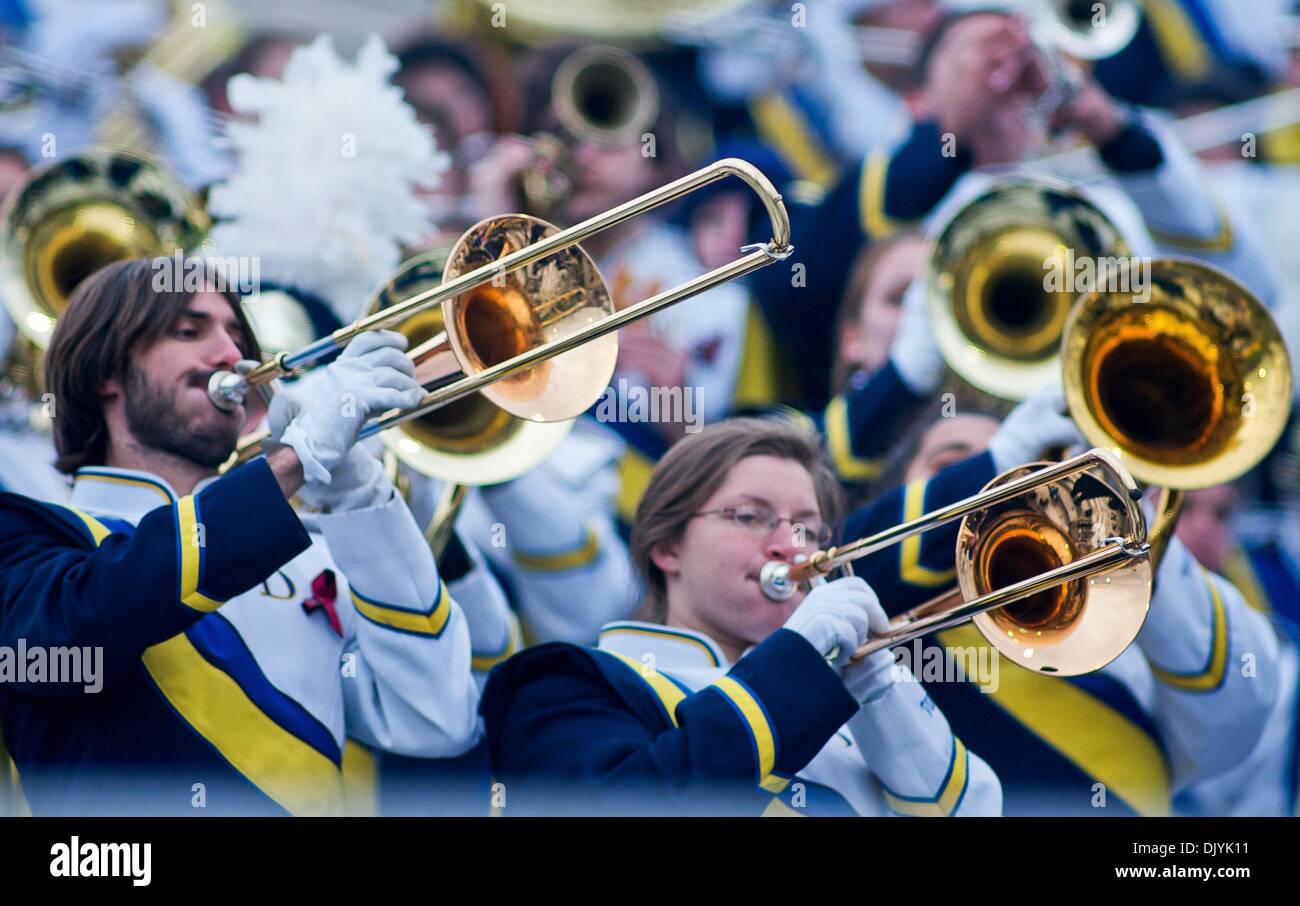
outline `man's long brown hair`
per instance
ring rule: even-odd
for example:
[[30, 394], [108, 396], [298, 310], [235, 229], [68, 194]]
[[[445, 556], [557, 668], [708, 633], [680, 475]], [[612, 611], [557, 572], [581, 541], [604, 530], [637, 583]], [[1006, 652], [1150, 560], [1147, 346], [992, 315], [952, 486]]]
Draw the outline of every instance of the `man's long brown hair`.
[[839, 482], [826, 463], [815, 434], [784, 418], [733, 418], [714, 424], [675, 443], [658, 463], [639, 503], [629, 545], [631, 557], [647, 590], [638, 615], [645, 621], [663, 623], [667, 615], [666, 578], [652, 560], [653, 548], [662, 543], [680, 540], [690, 519], [722, 485], [733, 466], [747, 457], [764, 455], [792, 460], [805, 468], [812, 477], [822, 520], [832, 526], [840, 515], [842, 494]]
[[[145, 349], [170, 333], [193, 299], [194, 292], [157, 289], [159, 275], [170, 270], [173, 285], [183, 285], [173, 258], [123, 260], [107, 265], [83, 280], [76, 288], [57, 324], [45, 357], [45, 380], [47, 391], [53, 395], [53, 433], [58, 456], [55, 466], [67, 475], [84, 466], [105, 464], [108, 446], [108, 432], [101, 389], [109, 379], [124, 382], [135, 351]], [[260, 349], [237, 296], [226, 293], [244, 333], [243, 353], [247, 358], [260, 359]]]

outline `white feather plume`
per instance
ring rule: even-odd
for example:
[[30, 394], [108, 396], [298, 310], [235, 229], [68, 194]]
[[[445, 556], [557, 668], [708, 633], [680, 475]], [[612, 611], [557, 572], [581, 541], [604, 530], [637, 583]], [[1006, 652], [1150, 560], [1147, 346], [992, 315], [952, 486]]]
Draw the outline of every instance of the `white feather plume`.
[[281, 81], [238, 74], [229, 81], [228, 96], [235, 111], [257, 116], [255, 124], [232, 124], [227, 132], [238, 159], [238, 171], [211, 191], [210, 210], [223, 220], [211, 231], [216, 253], [223, 256], [259, 256], [262, 280], [304, 288], [322, 297], [345, 324], [356, 318], [369, 292], [400, 262], [400, 247], [430, 234], [433, 228], [427, 206], [415, 196], [415, 187], [434, 188], [449, 164], [448, 154], [439, 152], [431, 130], [420, 124], [389, 79], [399, 65], [377, 35], [369, 37], [352, 65], [338, 56], [328, 35], [320, 35], [310, 45], [294, 50]]

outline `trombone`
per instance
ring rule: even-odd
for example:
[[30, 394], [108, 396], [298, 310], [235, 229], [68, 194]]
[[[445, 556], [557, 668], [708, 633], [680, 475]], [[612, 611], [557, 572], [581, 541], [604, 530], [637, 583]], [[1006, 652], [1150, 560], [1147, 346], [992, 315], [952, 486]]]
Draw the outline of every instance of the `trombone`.
[[892, 619], [890, 631], [865, 643], [851, 655], [855, 662], [875, 652], [971, 620], [992, 645], [1012, 661], [1038, 672], [1069, 676], [1098, 670], [1123, 652], [1140, 631], [1149, 603], [1153, 569], [1138, 488], [1130, 475], [1111, 453], [1096, 448], [1054, 465], [1017, 467], [993, 479], [981, 492], [851, 543], [817, 551], [798, 564], [770, 560], [760, 571], [760, 588], [771, 601], [788, 601], [806, 581], [814, 582], [852, 561], [960, 519], [956, 558], [961, 601], [946, 594]]
[[[532, 421], [555, 421], [577, 417], [599, 397], [612, 373], [617, 352], [617, 337], [598, 342], [623, 326], [791, 255], [789, 219], [780, 194], [756, 166], [729, 157], [561, 231], [537, 218], [514, 214], [486, 220], [467, 231], [454, 246], [441, 284], [371, 314], [295, 352], [282, 352], [263, 363], [241, 362], [236, 371], [216, 371], [209, 380], [208, 395], [215, 406], [228, 411], [241, 404], [249, 391], [314, 363], [343, 347], [364, 331], [394, 327], [416, 314], [441, 303], [445, 330], [409, 352], [427, 383], [436, 385], [415, 408], [389, 411], [364, 426], [359, 436], [367, 437], [479, 392], [513, 415]], [[576, 243], [730, 175], [742, 179], [763, 201], [773, 229], [771, 241], [743, 247], [735, 260], [616, 312], [596, 266]], [[261, 446], [265, 431], [240, 441], [240, 459]], [[537, 262], [573, 249], [541, 267]]]
[[[889, 633], [857, 649], [854, 659], [972, 619], [991, 644], [1015, 663], [1043, 672], [1070, 675], [1098, 669], [1119, 655], [1136, 636], [1147, 610], [1152, 576], [1173, 533], [1185, 490], [1234, 480], [1257, 464], [1279, 440], [1290, 413], [1292, 376], [1285, 344], [1268, 310], [1242, 285], [1219, 269], [1189, 259], [1150, 259], [1147, 274], [1111, 272], [1070, 311], [1061, 343], [1062, 380], [1071, 415], [1094, 450], [1046, 468], [1020, 467], [995, 478], [981, 493], [856, 542], [816, 552], [804, 563], [769, 562], [759, 576], [764, 592], [771, 600], [789, 600], [802, 582], [932, 528], [963, 518], [956, 549], [959, 601], [946, 594], [896, 618]], [[1155, 521], [1148, 532], [1135, 479], [1162, 486]]]

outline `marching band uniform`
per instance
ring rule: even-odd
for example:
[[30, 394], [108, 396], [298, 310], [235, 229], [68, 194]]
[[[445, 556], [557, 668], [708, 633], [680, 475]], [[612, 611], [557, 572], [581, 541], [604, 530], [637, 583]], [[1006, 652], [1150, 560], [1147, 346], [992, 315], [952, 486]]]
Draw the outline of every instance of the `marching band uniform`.
[[[528, 642], [567, 641], [579, 644], [594, 642], [603, 623], [628, 616], [635, 605], [636, 581], [614, 519], [614, 497], [617, 492], [616, 460], [621, 449], [614, 440], [589, 428], [583, 419], [544, 463], [516, 479], [493, 486], [471, 488], [456, 519], [455, 531], [470, 559], [466, 578], [482, 586], [482, 607], [465, 602], [466, 610], [480, 611], [481, 628], [471, 627], [476, 662], [485, 672]], [[411, 508], [419, 522], [429, 522], [441, 482], [406, 470], [411, 482]]]
[[529, 649], [493, 672], [481, 704], [495, 778], [509, 791], [505, 814], [536, 812], [790, 815], [959, 815], [998, 814], [1001, 798], [997, 777], [979, 757], [968, 750], [915, 682], [895, 681], [883, 695], [860, 707], [819, 653], [791, 630], [778, 630], [731, 665], [713, 641], [702, 633], [645, 623], [616, 623], [606, 626], [596, 649], [554, 643]]
[[[70, 508], [43, 504], [13, 494], [0, 497], [5, 514], [0, 552], [4, 645], [104, 647], [104, 692], [83, 699], [78, 688], [12, 685], [3, 698], [4, 735], [32, 807], [39, 812], [186, 812], [198, 785], [206, 786], [206, 807], [221, 813], [331, 813], [339, 810], [344, 733], [370, 746], [426, 756], [455, 755], [473, 745], [476, 729], [466, 618], [444, 587], [415, 523], [389, 486], [376, 489], [367, 506], [299, 518], [282, 495], [265, 460], [257, 460], [180, 498], [164, 482], [144, 473], [100, 467], [79, 470]], [[101, 782], [108, 775], [116, 793]]]
[[1251, 606], [1268, 616], [1279, 637], [1279, 695], [1265, 730], [1249, 757], [1233, 768], [1188, 790], [1177, 803], [1183, 812], [1202, 815], [1246, 816], [1300, 816], [1300, 653], [1300, 572], [1296, 557], [1300, 542], [1293, 517], [1287, 510], [1251, 512], [1235, 526], [1239, 540], [1224, 563], [1223, 575], [1239, 588]]
[[1252, 97], [1284, 74], [1286, 45], [1283, 39], [1287, 0], [1252, 0], [1246, 4], [1235, 0], [1152, 0], [1142, 4], [1140, 25], [1132, 41], [1118, 53], [1095, 64], [1095, 76], [1110, 94], [1134, 103], [1171, 107], [1183, 100], [1209, 94], [1236, 100]]
[[[973, 197], [993, 177], [971, 169], [972, 157], [962, 146], [948, 147], [935, 120], [917, 122], [895, 149], [870, 154], [859, 168], [846, 174], [818, 205], [790, 205], [793, 234], [816, 236], [822, 241], [799, 245], [787, 267], [801, 267], [807, 282], [792, 283], [788, 269], [776, 267], [757, 272], [752, 278], [766, 317], [777, 334], [801, 338], [791, 353], [807, 398], [818, 405], [827, 398], [826, 349], [831, 347], [838, 300], [844, 295], [855, 250], [871, 240], [888, 236], [926, 221], [941, 222], [947, 212]], [[1250, 224], [1207, 194], [1205, 178], [1197, 162], [1152, 115], [1134, 113], [1122, 132], [1097, 151], [1121, 189], [1094, 186], [1095, 200], [1118, 225], [1135, 255], [1170, 254], [1196, 257], [1230, 271], [1273, 309], [1283, 297], [1281, 276]]]

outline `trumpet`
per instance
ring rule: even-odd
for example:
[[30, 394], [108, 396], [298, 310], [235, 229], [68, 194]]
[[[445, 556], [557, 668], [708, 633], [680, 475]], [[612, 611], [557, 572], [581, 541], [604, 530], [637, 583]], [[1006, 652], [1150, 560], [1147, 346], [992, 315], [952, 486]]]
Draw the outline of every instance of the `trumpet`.
[[980, 493], [851, 543], [818, 551], [799, 564], [771, 560], [760, 570], [760, 586], [770, 601], [790, 600], [805, 581], [814, 581], [852, 561], [960, 519], [956, 558], [961, 600], [947, 594], [892, 619], [890, 630], [859, 647], [851, 657], [855, 662], [875, 652], [971, 620], [992, 645], [1012, 661], [1039, 672], [1065, 676], [1095, 671], [1119, 656], [1136, 637], [1148, 609], [1153, 569], [1139, 491], [1132, 477], [1109, 451], [1094, 449], [1057, 464], [1019, 467], [994, 478]]
[[653, 74], [636, 56], [616, 47], [598, 45], [583, 47], [568, 55], [557, 68], [551, 84], [551, 106], [563, 130], [564, 138], [544, 131], [533, 136], [534, 160], [520, 176], [519, 189], [528, 211], [550, 215], [573, 192], [575, 176], [571, 153], [573, 143], [587, 139], [607, 143], [620, 143], [637, 140], [653, 126], [660, 109], [659, 91]]
[[[479, 392], [512, 415], [532, 421], [560, 421], [576, 417], [598, 399], [614, 370], [618, 328], [791, 255], [789, 219], [780, 194], [758, 169], [741, 159], [724, 159], [562, 231], [537, 218], [514, 214], [482, 221], [460, 237], [451, 253], [440, 284], [371, 314], [295, 352], [277, 354], [265, 363], [243, 362], [233, 371], [218, 371], [209, 378], [209, 398], [216, 407], [231, 410], [252, 390], [307, 366], [340, 349], [364, 331], [394, 327], [440, 303], [445, 329], [409, 352], [423, 381], [434, 387], [415, 408], [389, 411], [364, 426], [360, 435], [366, 438]], [[616, 312], [596, 265], [577, 244], [590, 236], [684, 196], [712, 182], [733, 176], [742, 179], [763, 201], [773, 229], [771, 241], [743, 247], [739, 258]], [[259, 449], [267, 434], [263, 432], [241, 440], [238, 456], [243, 459]]]

